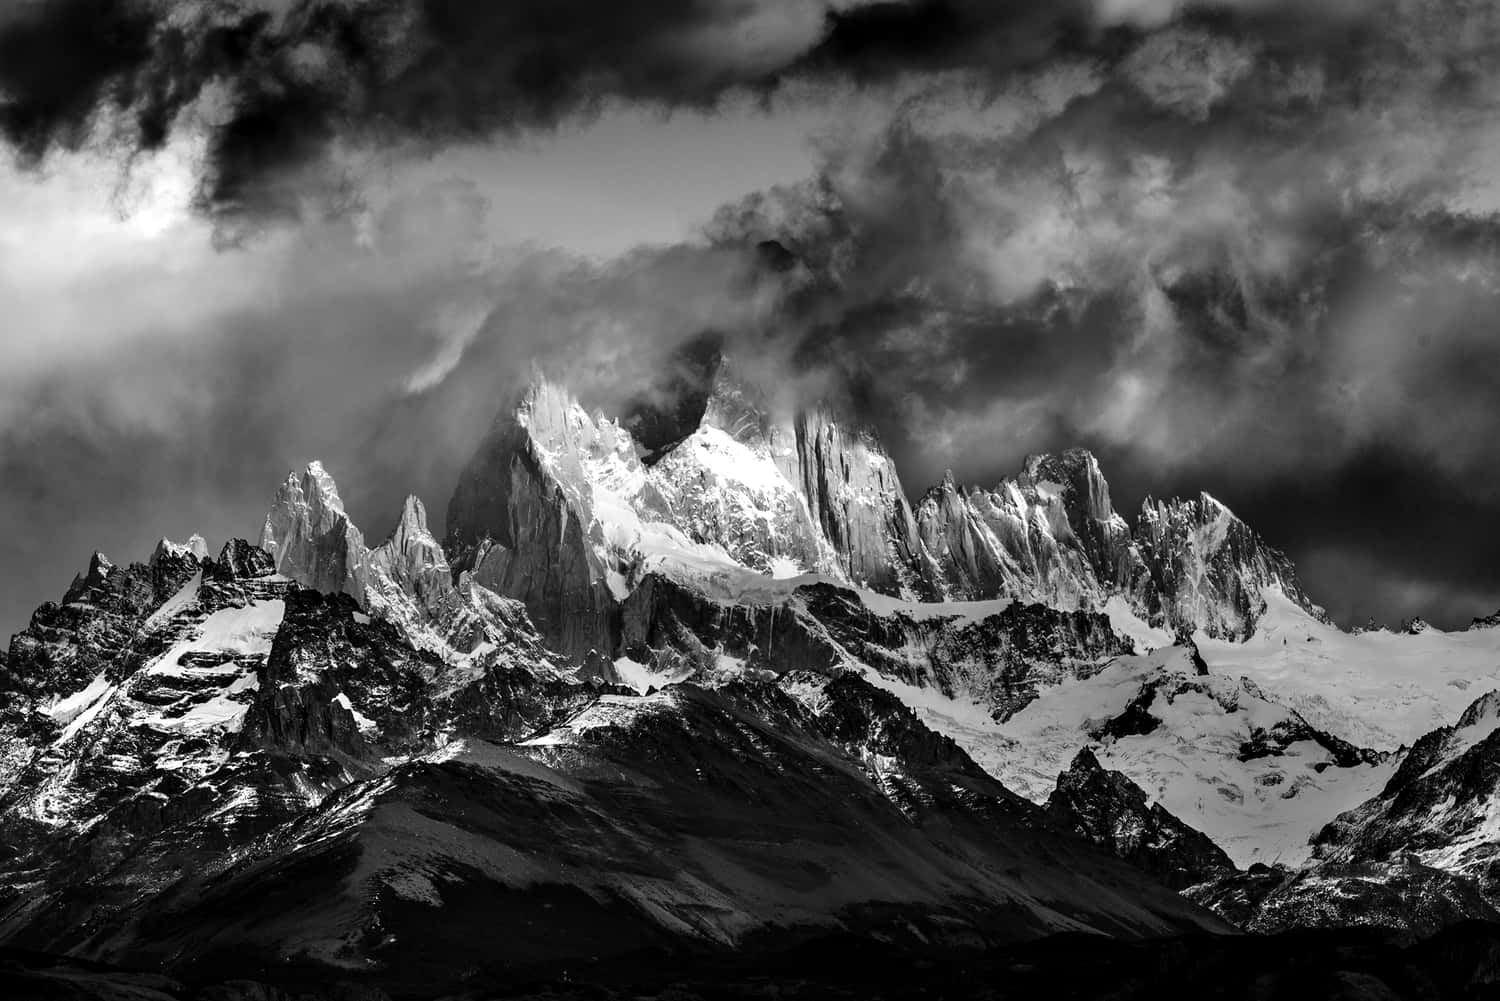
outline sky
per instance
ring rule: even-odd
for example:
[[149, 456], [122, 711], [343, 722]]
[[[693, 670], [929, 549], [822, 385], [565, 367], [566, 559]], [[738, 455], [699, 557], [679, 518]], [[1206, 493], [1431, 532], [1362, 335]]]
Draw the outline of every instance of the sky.
[[[1421, 617], [1451, 627], [1500, 608], [1500, 329], [1500, 117], [1500, 15], [1487, 0], [658, 0], [625, 5], [599, 0], [0, 0], [0, 624], [4, 636], [61, 591], [97, 548], [119, 561], [144, 558], [160, 536], [252, 537], [286, 470], [323, 459], [366, 535], [381, 536], [408, 492], [421, 495], [438, 523], [460, 466], [535, 364], [561, 374], [606, 410], [651, 387], [674, 350], [710, 330], [803, 396], [838, 395], [882, 432], [914, 497], [952, 468], [959, 481], [992, 485], [1034, 453], [1081, 445], [1094, 450], [1127, 517], [1146, 498], [1212, 492], [1296, 561], [1309, 592], [1344, 623]], [[758, 247], [774, 239], [792, 266], [769, 270]]]

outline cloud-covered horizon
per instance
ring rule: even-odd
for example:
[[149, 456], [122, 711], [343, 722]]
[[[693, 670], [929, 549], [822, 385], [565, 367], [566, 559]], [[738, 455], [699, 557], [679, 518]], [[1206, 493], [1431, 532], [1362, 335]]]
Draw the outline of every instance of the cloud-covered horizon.
[[[0, 516], [25, 528], [0, 545], [0, 632], [57, 592], [94, 547], [139, 558], [156, 536], [247, 534], [283, 471], [318, 456], [333, 468], [357, 521], [378, 534], [410, 491], [440, 513], [455, 471], [534, 360], [560, 369], [605, 407], [650, 387], [675, 347], [713, 330], [738, 354], [850, 398], [887, 438], [914, 494], [952, 468], [964, 482], [994, 483], [1033, 452], [1083, 445], [1096, 451], [1127, 515], [1145, 497], [1212, 491], [1300, 564], [1312, 594], [1344, 622], [1421, 616], [1452, 626], [1500, 605], [1500, 546], [1488, 527], [1500, 509], [1500, 339], [1495, 328], [1500, 159], [1500, 13], [1478, 0], [1070, 0], [1066, 2], [657, 0], [627, 8], [578, 0], [489, 4], [441, 0], [231, 0], [215, 3], [0, 2], [0, 134], [12, 152], [0, 184], [22, 195], [0, 203], [0, 308], [14, 321], [0, 349]], [[772, 239], [795, 264], [767, 273], [754, 248]], [[65, 37], [77, 58], [54, 58]]]

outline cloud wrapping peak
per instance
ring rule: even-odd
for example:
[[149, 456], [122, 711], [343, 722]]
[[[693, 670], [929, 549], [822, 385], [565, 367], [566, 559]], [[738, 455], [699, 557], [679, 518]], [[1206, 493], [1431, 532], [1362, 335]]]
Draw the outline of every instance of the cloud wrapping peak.
[[[1441, 609], [1394, 606], [1447, 593], [1461, 621], [1500, 580], [1483, 525], [1500, 508], [1497, 301], [1500, 178], [1500, 9], [1486, 0], [840, 0], [652, 0], [630, 5], [591, 0], [0, 1], [0, 131], [24, 171], [56, 170], [76, 148], [116, 155], [134, 177], [164, 149], [186, 148], [202, 226], [227, 235], [302, 220], [201, 270], [145, 275], [129, 253], [107, 254], [80, 294], [55, 294], [35, 333], [14, 340], [39, 356], [72, 324], [80, 345], [129, 323], [103, 354], [156, 362], [0, 379], [18, 421], [0, 436], [0, 470], [38, 484], [38, 501], [9, 499], [22, 522], [72, 486], [39, 458], [62, 447], [98, 456], [115, 496], [141, 477], [109, 459], [165, 443], [181, 463], [224, 440], [241, 456], [233, 476], [211, 463], [195, 471], [209, 511], [227, 511], [255, 477], [319, 453], [339, 465], [354, 504], [383, 511], [383, 487], [437, 491], [532, 358], [573, 361], [585, 395], [605, 405], [650, 381], [672, 348], [712, 330], [735, 351], [821, 384], [848, 386], [894, 441], [906, 480], [917, 489], [953, 465], [964, 480], [996, 480], [1030, 451], [1084, 443], [1101, 452], [1120, 498], [1210, 489], [1292, 554], [1308, 547], [1342, 590], [1368, 572], [1383, 583], [1347, 597], [1312, 587], [1338, 614], [1443, 617]], [[748, 93], [771, 117], [813, 104], [829, 110], [812, 179], [750, 195], [720, 211], [697, 240], [589, 263], [557, 252], [484, 247], [484, 198], [446, 181], [382, 204], [370, 195], [383, 165], [547, 135], [618, 107], [709, 110]], [[34, 270], [42, 253], [6, 238], [0, 217], [0, 256]], [[0, 293], [27, 313], [29, 282], [0, 275]], [[771, 239], [784, 249], [777, 268], [756, 267], [756, 247]], [[177, 314], [158, 308], [195, 282], [224, 296], [185, 296]], [[67, 524], [89, 535], [89, 519], [70, 507]]]

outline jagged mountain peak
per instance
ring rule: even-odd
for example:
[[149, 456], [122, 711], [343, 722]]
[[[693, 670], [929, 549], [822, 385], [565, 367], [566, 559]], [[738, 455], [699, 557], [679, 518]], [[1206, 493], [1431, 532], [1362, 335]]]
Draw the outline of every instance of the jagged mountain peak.
[[420, 498], [413, 494], [407, 496], [403, 502], [402, 511], [396, 526], [392, 531], [391, 536], [402, 535], [410, 536], [426, 534], [430, 535], [426, 508]]
[[1333, 819], [1316, 837], [1318, 858], [1329, 864], [1362, 864], [1399, 862], [1411, 855], [1422, 864], [1475, 880], [1491, 900], [1500, 899], [1500, 846], [1494, 833], [1500, 828], [1500, 798], [1500, 692], [1492, 690], [1473, 701], [1455, 724], [1431, 731], [1413, 743], [1388, 783], [1374, 797]]
[[158, 542], [150, 559], [151, 564], [155, 565], [165, 560], [191, 557], [201, 561], [210, 555], [208, 544], [202, 535], [194, 533], [183, 543], [177, 543], [168, 538], [164, 537]]
[[1088, 449], [1075, 446], [1060, 452], [1052, 453], [1033, 453], [1025, 458], [1018, 480], [1033, 485], [1043, 482], [1055, 482], [1064, 487], [1071, 487], [1085, 494], [1102, 492], [1107, 500], [1108, 486], [1097, 458]]
[[1500, 719], [1500, 690], [1491, 690], [1478, 698], [1467, 708], [1456, 725], [1460, 729], [1479, 726], [1494, 726]]
[[100, 551], [94, 551], [85, 570], [76, 576], [65, 595], [64, 602], [77, 601], [84, 595], [104, 586], [110, 574], [115, 568], [115, 564]]
[[1051, 819], [1156, 876], [1173, 889], [1181, 889], [1235, 870], [1232, 859], [1207, 836], [1169, 812], [1159, 803], [1153, 803], [1143, 789], [1122, 772], [1104, 768], [1089, 745], [1079, 749], [1066, 770], [1060, 774], [1045, 807]]
[[[679, 381], [696, 403], [657, 411], [653, 432], [673, 433], [648, 445], [635, 437], [632, 423], [589, 414], [562, 382], [538, 372], [515, 412], [501, 420], [466, 472], [449, 507], [448, 558], [459, 570], [473, 568], [485, 539], [514, 552], [525, 518], [515, 518], [517, 468], [546, 491], [559, 490], [569, 516], [545, 515], [562, 530], [575, 521], [584, 534], [574, 555], [545, 557], [577, 568], [571, 592], [606, 584], [618, 599], [639, 581], [643, 565], [664, 552], [670, 563], [698, 544], [716, 549], [731, 563], [757, 572], [819, 572], [887, 594], [954, 600], [1016, 599], [1070, 609], [1099, 610], [1119, 596], [1147, 623], [1174, 631], [1201, 629], [1212, 637], [1248, 638], [1266, 608], [1262, 591], [1277, 586], [1316, 619], [1324, 614], [1303, 592], [1291, 564], [1208, 492], [1185, 500], [1146, 499], [1134, 529], [1115, 509], [1100, 461], [1085, 447], [1028, 456], [1019, 472], [992, 489], [960, 486], [951, 472], [912, 511], [892, 460], [874, 431], [830, 404], [789, 407], [714, 345]], [[539, 623], [559, 621], [559, 612], [544, 610], [528, 584], [528, 604]], [[546, 602], [559, 607], [565, 600], [554, 586]], [[594, 634], [584, 643], [597, 650], [605, 638]], [[490, 575], [494, 587], [516, 572]]]
[[1500, 626], [1500, 610], [1487, 616], [1475, 617], [1467, 628], [1471, 630], [1496, 628]]
[[347, 517], [334, 480], [319, 460], [312, 460], [301, 474], [291, 471], [276, 493], [261, 530], [260, 545], [271, 557], [278, 572], [316, 590], [332, 593], [348, 589], [358, 597], [357, 576], [351, 572], [364, 548], [363, 536]]

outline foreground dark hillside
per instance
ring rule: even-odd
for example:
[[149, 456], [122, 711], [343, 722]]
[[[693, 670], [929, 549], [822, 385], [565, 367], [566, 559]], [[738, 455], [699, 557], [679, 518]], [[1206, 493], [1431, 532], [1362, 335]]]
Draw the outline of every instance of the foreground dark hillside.
[[277, 982], [205, 979], [191, 983], [48, 956], [0, 949], [0, 996], [39, 1001], [432, 1001], [611, 1001], [636, 997], [670, 1001], [756, 1001], [760, 999], [842, 999], [969, 998], [1001, 1001], [1154, 1001], [1177, 998], [1265, 1001], [1315, 998], [1324, 1001], [1478, 1001], [1500, 995], [1500, 925], [1469, 922], [1412, 945], [1397, 945], [1377, 931], [1317, 931], [1268, 936], [1193, 936], [1130, 942], [1087, 935], [1066, 935], [994, 950], [933, 950], [916, 941], [880, 942], [857, 936], [817, 937], [789, 947], [731, 953], [707, 951], [695, 956], [644, 952], [606, 964], [528, 969], [499, 974], [456, 993], [390, 989], [380, 978], [352, 975], [337, 983], [309, 980], [289, 968]]

